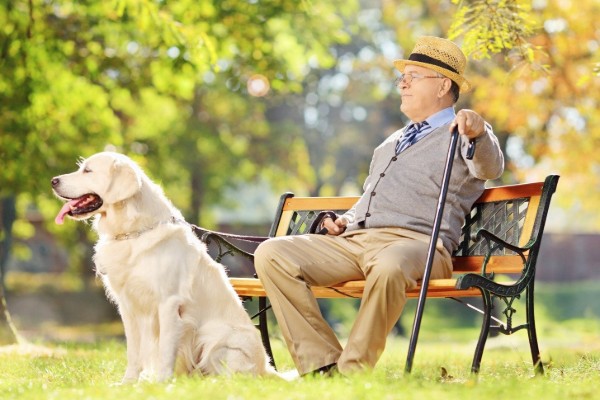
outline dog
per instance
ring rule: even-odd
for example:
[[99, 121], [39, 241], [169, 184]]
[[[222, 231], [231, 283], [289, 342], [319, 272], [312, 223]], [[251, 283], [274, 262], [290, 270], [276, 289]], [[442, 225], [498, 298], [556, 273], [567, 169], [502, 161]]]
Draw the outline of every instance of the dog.
[[205, 246], [194, 234], [180, 213], [165, 196], [161, 187], [153, 182], [132, 159], [122, 154], [111, 152], [101, 152], [81, 161], [77, 171], [55, 177], [51, 181], [53, 192], [65, 202], [54, 222], [62, 224], [66, 216], [76, 220], [84, 220], [94, 216], [93, 227], [100, 236], [94, 248], [95, 271], [102, 279], [108, 298], [117, 305], [124, 327], [127, 351], [127, 367], [122, 382], [135, 382], [139, 380], [162, 381], [170, 379], [175, 372], [206, 375], [229, 375], [239, 373], [257, 375], [278, 375], [271, 366], [259, 335], [228, 279], [224, 267], [209, 256]]

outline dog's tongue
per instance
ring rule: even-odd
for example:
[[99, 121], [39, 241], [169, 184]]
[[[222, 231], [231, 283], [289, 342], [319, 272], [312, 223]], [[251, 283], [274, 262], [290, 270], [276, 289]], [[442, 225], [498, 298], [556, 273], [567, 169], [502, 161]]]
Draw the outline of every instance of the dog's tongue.
[[73, 199], [64, 204], [63, 206], [55, 218], [55, 223], [61, 225], [59, 224], [63, 224], [65, 216], [71, 211], [71, 206], [73, 206], [80, 200], [78, 199]]

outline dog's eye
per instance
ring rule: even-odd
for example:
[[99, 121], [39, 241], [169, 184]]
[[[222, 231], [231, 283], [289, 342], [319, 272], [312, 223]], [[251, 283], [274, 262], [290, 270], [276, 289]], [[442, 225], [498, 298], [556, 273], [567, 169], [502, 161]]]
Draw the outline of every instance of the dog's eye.
[[84, 167], [83, 172], [84, 173], [88, 173], [92, 172], [91, 169], [87, 168], [89, 167]]

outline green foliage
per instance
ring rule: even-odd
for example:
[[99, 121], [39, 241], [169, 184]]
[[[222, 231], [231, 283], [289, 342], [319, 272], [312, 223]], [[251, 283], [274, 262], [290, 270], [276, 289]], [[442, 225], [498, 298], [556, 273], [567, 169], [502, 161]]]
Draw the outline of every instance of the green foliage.
[[[250, 75], [258, 72], [269, 79], [272, 87], [284, 90], [298, 88], [294, 80], [303, 78], [309, 58], [329, 65], [332, 59], [327, 46], [334, 40], [348, 40], [342, 29], [342, 19], [331, 14], [335, 4], [324, 6], [285, 0], [266, 7], [249, 2], [227, 1], [218, 3], [185, 1], [166, 3], [147, 1], [116, 0], [109, 2], [76, 3], [65, 1], [49, 3], [12, 2], [0, 9], [4, 53], [0, 86], [3, 90], [3, 114], [0, 118], [2, 158], [11, 162], [0, 174], [3, 193], [47, 193], [47, 176], [71, 169], [75, 158], [103, 149], [108, 145], [130, 154], [158, 156], [170, 160], [174, 155], [161, 154], [152, 148], [178, 146], [187, 158], [195, 156], [197, 147], [218, 150], [210, 143], [224, 124], [238, 127], [240, 120], [249, 125], [232, 136], [264, 136], [265, 129], [251, 132], [263, 118], [264, 108], [256, 101], [252, 104], [243, 85]], [[189, 147], [186, 138], [173, 141], [168, 136], [189, 136], [195, 134], [187, 129], [190, 123], [201, 125], [210, 135], [200, 135], [198, 145]], [[321, 12], [332, 16], [318, 23], [313, 17]], [[236, 157], [248, 150], [241, 148], [233, 152]], [[197, 114], [210, 115], [211, 121], [199, 118]], [[212, 170], [220, 170], [222, 166], [213, 164]], [[185, 169], [186, 165], [182, 159], [178, 164]], [[309, 35], [297, 34], [306, 31]]]
[[[33, 203], [50, 222], [60, 205], [52, 197], [49, 182], [52, 177], [75, 169], [77, 159], [104, 150], [116, 150], [130, 155], [159, 183], [191, 222], [210, 222], [210, 218], [200, 216], [220, 201], [223, 191], [239, 182], [255, 180], [261, 173], [281, 182], [288, 171], [287, 160], [294, 164], [294, 157], [285, 151], [287, 144], [286, 132], [272, 132], [267, 121], [265, 101], [248, 91], [246, 84], [252, 76], [265, 77], [272, 93], [298, 92], [300, 82], [307, 73], [309, 61], [315, 65], [331, 65], [333, 60], [328, 47], [333, 43], [348, 41], [342, 17], [356, 9], [356, 2], [336, 1], [323, 4], [285, 0], [264, 4], [241, 1], [196, 1], [158, 2], [151, 0], [126, 0], [75, 2], [64, 0], [49, 2], [17, 0], [0, 5], [0, 107], [0, 156], [4, 163], [0, 171], [0, 196], [19, 197], [19, 216], [23, 217]], [[77, 248], [85, 227], [68, 223], [59, 230], [49, 227], [69, 245], [76, 265], [83, 255]], [[273, 164], [263, 170], [258, 165]], [[344, 3], [342, 15], [337, 11]]]
[[463, 37], [462, 49], [465, 53], [475, 59], [489, 58], [494, 54], [507, 51], [516, 48], [523, 59], [533, 62], [533, 53], [529, 39], [537, 27], [536, 20], [531, 14], [531, 0], [452, 0], [453, 4], [458, 4], [458, 9], [455, 14], [447, 36], [451, 39]]
[[529, 39], [534, 58], [532, 63], [523, 62], [522, 58], [509, 52], [507, 57], [498, 56], [479, 62], [476, 66], [477, 73], [473, 78], [476, 89], [472, 96], [472, 101], [478, 111], [492, 122], [496, 133], [506, 142], [507, 172], [504, 179], [513, 179], [518, 182], [530, 181], [542, 178], [550, 171], [561, 174], [561, 186], [557, 193], [555, 211], [551, 211], [550, 218], [559, 217], [562, 208], [562, 220], [559, 229], [581, 232], [598, 232], [600, 225], [597, 210], [600, 199], [600, 192], [589, 188], [599, 187], [600, 152], [595, 151], [600, 137], [600, 125], [597, 110], [600, 81], [593, 71], [599, 54], [596, 48], [599, 23], [594, 16], [600, 11], [600, 4], [595, 1], [563, 2], [553, 0], [535, 4], [530, 17], [538, 19], [540, 27]]

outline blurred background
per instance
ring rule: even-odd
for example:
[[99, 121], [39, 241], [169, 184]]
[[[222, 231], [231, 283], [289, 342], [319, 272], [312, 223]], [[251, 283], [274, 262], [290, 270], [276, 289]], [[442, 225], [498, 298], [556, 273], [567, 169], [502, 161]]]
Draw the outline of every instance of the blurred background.
[[[105, 298], [91, 259], [95, 235], [87, 224], [69, 220], [59, 227], [53, 221], [62, 204], [51, 192], [50, 178], [76, 169], [79, 158], [111, 149], [130, 155], [158, 183], [190, 223], [225, 232], [267, 235], [280, 194], [286, 190], [301, 195], [359, 195], [374, 147], [407, 121], [400, 111], [392, 60], [408, 56], [419, 36], [432, 35], [453, 38], [470, 58], [466, 76], [474, 83], [475, 91], [462, 96], [456, 108], [474, 108], [491, 123], [503, 146], [507, 162], [505, 174], [491, 185], [540, 181], [550, 173], [562, 175], [550, 214], [538, 267], [542, 313], [556, 319], [600, 319], [600, 215], [600, 151], [600, 89], [600, 3], [595, 0], [509, 0], [505, 1], [379, 0], [87, 0], [1, 0], [0, 5], [0, 309], [1, 342], [15, 341], [15, 331], [25, 338], [48, 340], [95, 340], [101, 335], [122, 335], [119, 317]], [[353, 315], [336, 305], [327, 308], [341, 325]], [[479, 324], [467, 317], [463, 324]]]

